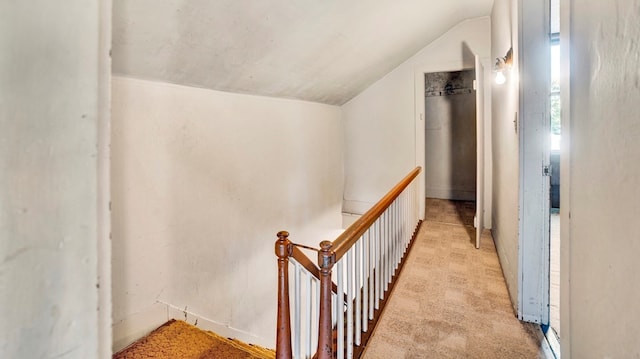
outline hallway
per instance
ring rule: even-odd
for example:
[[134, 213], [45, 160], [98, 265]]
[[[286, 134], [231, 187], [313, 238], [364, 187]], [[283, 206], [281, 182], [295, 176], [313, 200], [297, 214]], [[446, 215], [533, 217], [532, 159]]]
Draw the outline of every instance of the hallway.
[[484, 233], [480, 250], [475, 249], [472, 243], [474, 203], [427, 199], [427, 209], [426, 218], [415, 241], [412, 251], [373, 336], [363, 357], [368, 359], [381, 358], [537, 358], [539, 343], [536, 325], [519, 322], [514, 315], [492, 238], [489, 232]]

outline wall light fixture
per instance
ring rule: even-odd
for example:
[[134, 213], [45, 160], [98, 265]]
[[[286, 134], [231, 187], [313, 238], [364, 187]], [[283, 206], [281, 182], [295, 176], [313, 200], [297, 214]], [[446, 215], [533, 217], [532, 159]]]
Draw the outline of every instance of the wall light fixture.
[[498, 84], [504, 84], [506, 81], [506, 77], [504, 73], [505, 72], [511, 69], [513, 60], [512, 59], [512, 53], [513, 51], [511, 47], [505, 56], [506, 57], [500, 57], [496, 58], [496, 62], [493, 71], [496, 73], [495, 78], [495, 82]]

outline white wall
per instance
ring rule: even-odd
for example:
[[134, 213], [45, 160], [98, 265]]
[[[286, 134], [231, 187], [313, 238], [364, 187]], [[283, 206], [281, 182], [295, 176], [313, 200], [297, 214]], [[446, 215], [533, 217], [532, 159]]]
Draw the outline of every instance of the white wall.
[[493, 160], [493, 211], [492, 232], [511, 299], [515, 307], [518, 302], [518, 276], [519, 254], [518, 240], [519, 222], [518, 216], [519, 192], [519, 148], [517, 115], [519, 103], [518, 70], [518, 31], [517, 2], [513, 0], [495, 0], [491, 18], [492, 58], [504, 57], [509, 49], [513, 46], [513, 66], [505, 84], [497, 85], [493, 79], [493, 75], [488, 81], [492, 86], [492, 136], [493, 144], [492, 148]]
[[198, 326], [214, 330], [221, 334], [270, 347], [275, 346], [277, 277], [274, 244], [278, 230], [289, 230], [292, 241], [317, 246], [321, 240], [333, 239], [341, 226], [341, 202], [343, 190], [343, 143], [340, 107], [299, 101], [234, 94], [114, 76], [113, 87], [113, 136], [112, 155], [113, 237], [114, 347], [120, 348], [171, 317], [184, 317], [183, 310], [192, 324], [198, 318]]
[[[640, 305], [640, 281], [636, 278], [640, 274], [638, 220], [640, 209], [640, 140], [640, 123], [638, 119], [640, 91], [640, 23], [638, 19], [640, 5], [638, 1], [624, 0], [601, 2], [578, 0], [563, 0], [562, 19], [567, 20], [570, 15], [570, 23], [563, 22], [561, 31], [570, 31], [570, 88], [563, 91], [563, 142], [569, 134], [570, 143], [562, 154], [563, 169], [561, 181], [562, 201], [562, 255], [561, 318], [563, 358], [640, 358]], [[564, 110], [569, 102], [569, 118]], [[568, 197], [570, 206], [563, 200]]]
[[98, 253], [99, 246], [108, 245], [108, 222], [101, 222], [106, 216], [108, 193], [104, 188], [106, 154], [102, 152], [109, 138], [103, 133], [109, 122], [108, 106], [110, 26], [110, 1], [71, 0], [62, 5], [51, 1], [5, 2], [0, 3], [0, 141], [0, 319], [0, 358], [110, 358], [109, 279], [109, 253]]
[[[345, 124], [345, 175], [344, 212], [363, 213], [389, 189], [416, 165], [424, 166], [424, 121], [420, 121], [420, 115], [424, 116], [424, 72], [453, 71], [474, 66], [472, 58], [470, 66], [463, 56], [463, 46], [468, 46], [488, 63], [484, 66], [490, 74], [490, 19], [485, 17], [464, 21], [455, 26], [342, 107]], [[490, 190], [491, 158], [487, 158], [485, 162], [487, 166], [485, 185], [485, 198], [491, 199]], [[490, 118], [490, 96], [485, 96], [486, 119]], [[485, 211], [488, 221], [485, 226], [490, 227], [491, 205], [488, 201]]]

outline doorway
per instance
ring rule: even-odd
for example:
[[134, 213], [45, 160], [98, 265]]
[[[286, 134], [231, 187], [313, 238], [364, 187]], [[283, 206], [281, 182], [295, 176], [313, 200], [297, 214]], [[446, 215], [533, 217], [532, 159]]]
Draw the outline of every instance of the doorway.
[[455, 216], [464, 224], [471, 241], [479, 245], [479, 239], [482, 232], [482, 226], [478, 226], [477, 211], [478, 194], [482, 192], [482, 183], [477, 180], [483, 176], [479, 174], [478, 160], [483, 153], [477, 149], [482, 145], [478, 135], [482, 131], [477, 118], [478, 108], [482, 109], [482, 104], [478, 105], [478, 98], [474, 87], [477, 75], [475, 69], [464, 69], [457, 71], [432, 72], [424, 74], [425, 125], [424, 129], [425, 141], [425, 195], [427, 199], [427, 212], [439, 200], [449, 200]]

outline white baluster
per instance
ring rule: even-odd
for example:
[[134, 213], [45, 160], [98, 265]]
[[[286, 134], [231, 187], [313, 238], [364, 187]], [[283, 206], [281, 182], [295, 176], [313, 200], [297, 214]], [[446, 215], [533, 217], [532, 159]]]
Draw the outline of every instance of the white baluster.
[[315, 278], [313, 282], [314, 284], [314, 288], [316, 292], [316, 301], [315, 306], [316, 310], [313, 316], [313, 343], [311, 343], [311, 350], [314, 350], [318, 348], [318, 335], [321, 335], [318, 331], [320, 324], [320, 281]]
[[306, 325], [305, 330], [305, 342], [306, 346], [305, 351], [305, 358], [310, 358], [312, 353], [312, 330], [314, 322], [312, 315], [313, 299], [313, 294], [312, 285], [313, 287], [312, 279], [312, 275], [307, 272], [306, 294], [305, 309], [306, 309], [305, 316], [305, 321]]
[[381, 294], [382, 280], [382, 269], [381, 246], [382, 242], [381, 240], [382, 226], [382, 222], [379, 218], [375, 223], [376, 228], [375, 249], [375, 276], [374, 280], [375, 284], [375, 310], [379, 309], [379, 302]]
[[395, 218], [394, 205], [393, 202], [389, 208], [389, 259], [390, 257], [389, 264], [389, 271], [388, 282], [390, 283], [392, 277], [395, 263], [395, 251], [394, 247], [395, 233]]
[[412, 231], [411, 220], [412, 222], [411, 216], [411, 212], [412, 212], [411, 208], [411, 204], [413, 200], [411, 194], [412, 193], [411, 188], [408, 189], [407, 200], [407, 222], [408, 226], [407, 228], [409, 231], [409, 238], [411, 235]]
[[376, 273], [375, 272], [376, 259], [375, 255], [376, 251], [375, 250], [376, 246], [375, 243], [376, 237], [375, 233], [376, 229], [376, 223], [374, 223], [369, 231], [369, 283], [369, 311], [368, 320], [373, 319], [373, 315], [375, 307], [374, 303], [375, 299], [375, 289], [376, 285], [375, 280]]
[[404, 231], [403, 254], [406, 253], [407, 245], [411, 235], [410, 236], [409, 214], [409, 189], [407, 189], [404, 198], [404, 204], [403, 206], [404, 210], [403, 214], [404, 220]]
[[395, 231], [396, 253], [396, 260], [398, 255], [399, 242], [401, 237], [400, 233], [401, 229], [400, 203], [400, 198], [398, 198], [394, 201], [395, 223]]
[[400, 258], [402, 258], [402, 197], [398, 197], [396, 205], [396, 272], [400, 264]]
[[[384, 255], [385, 259], [384, 268], [384, 280], [383, 287], [385, 293], [388, 289], [389, 277], [390, 279], [389, 272], [390, 266], [389, 253], [390, 225], [390, 221], [389, 208], [385, 212], [385, 226], [384, 243], [385, 241], [384, 248]], [[383, 295], [381, 299], [384, 299], [384, 292]]]
[[391, 246], [391, 255], [390, 268], [389, 283], [391, 283], [394, 273], [395, 275], [396, 259], [396, 234], [397, 236], [396, 227], [396, 202], [394, 201], [391, 208], [391, 234], [390, 238]]
[[380, 257], [381, 255], [380, 264], [380, 279], [379, 283], [380, 285], [380, 295], [379, 299], [382, 300], [384, 297], [384, 284], [386, 277], [386, 266], [384, 262], [386, 235], [386, 213], [383, 213], [380, 224], [381, 229], [380, 248]]
[[294, 324], [294, 333], [292, 333], [293, 339], [293, 352], [295, 358], [300, 358], [300, 346], [301, 336], [300, 332], [301, 324], [301, 281], [300, 277], [301, 273], [301, 265], [297, 262], [295, 262], [294, 271], [294, 312], [293, 316]]
[[409, 206], [410, 200], [409, 195], [409, 191], [408, 189], [406, 195], [405, 193], [404, 204], [404, 228], [403, 257], [406, 252], [406, 251], [411, 235], [409, 217]]
[[402, 227], [401, 204], [401, 198], [396, 199], [396, 238], [395, 242], [396, 246], [395, 252], [396, 250], [395, 270], [398, 270], [402, 251], [401, 252], [402, 244], [401, 246], [402, 240]]
[[388, 213], [388, 244], [387, 251], [388, 255], [387, 270], [387, 278], [386, 285], [385, 289], [388, 290], [389, 286], [387, 284], [391, 282], [391, 278], [393, 273], [393, 264], [394, 260], [393, 249], [393, 221], [394, 217], [393, 212], [393, 202], [390, 207], [387, 209]]
[[347, 316], [347, 328], [346, 355], [347, 359], [352, 359], [353, 355], [354, 322], [353, 310], [354, 284], [354, 278], [353, 257], [354, 253], [353, 248], [347, 252], [346, 257], [346, 262], [345, 262], [347, 270], [346, 272], [347, 276], [347, 302], [346, 306]]
[[362, 243], [365, 237], [363, 234], [355, 245], [355, 345], [360, 345], [361, 334], [362, 300], [363, 287], [361, 284], [361, 279], [363, 275], [362, 254]]
[[337, 308], [338, 308], [340, 304], [337, 299], [337, 295], [336, 294], [332, 294], [332, 326], [335, 326], [337, 322], [337, 315], [338, 311]]
[[337, 261], [337, 301], [336, 299], [337, 304], [336, 308], [337, 314], [337, 359], [344, 359], [344, 329], [345, 325], [344, 320], [344, 281], [343, 260]]
[[388, 250], [387, 273], [387, 279], [385, 289], [388, 293], [389, 284], [391, 281], [391, 277], [393, 273], [393, 260], [394, 262], [393, 255], [393, 211], [391, 206], [388, 210], [388, 245], [387, 252]]
[[384, 299], [384, 284], [386, 277], [385, 272], [386, 274], [386, 268], [384, 260], [385, 253], [386, 223], [386, 213], [383, 213], [381, 222], [380, 223], [380, 275], [379, 284], [380, 288], [378, 301]]
[[369, 280], [371, 274], [369, 261], [370, 257], [370, 227], [365, 233], [363, 237], [363, 251], [362, 255], [363, 263], [363, 278], [362, 301], [362, 314], [361, 318], [362, 322], [362, 331], [366, 332], [368, 328], [368, 315], [369, 293]]

